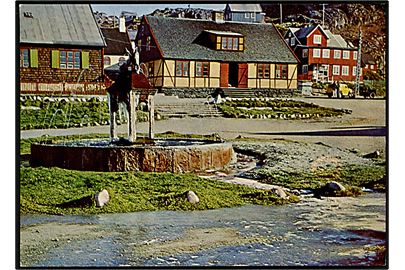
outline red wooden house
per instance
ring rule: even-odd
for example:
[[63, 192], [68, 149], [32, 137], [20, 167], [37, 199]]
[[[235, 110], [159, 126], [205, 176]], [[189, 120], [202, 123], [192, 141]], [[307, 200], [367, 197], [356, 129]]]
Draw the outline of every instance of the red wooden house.
[[301, 28], [289, 28], [284, 37], [289, 46], [293, 49], [296, 55], [300, 60], [300, 66], [298, 76], [298, 80], [311, 80], [324, 82], [339, 81], [355, 81], [356, 76], [357, 56], [357, 48], [343, 39], [340, 35], [336, 35], [318, 25]]

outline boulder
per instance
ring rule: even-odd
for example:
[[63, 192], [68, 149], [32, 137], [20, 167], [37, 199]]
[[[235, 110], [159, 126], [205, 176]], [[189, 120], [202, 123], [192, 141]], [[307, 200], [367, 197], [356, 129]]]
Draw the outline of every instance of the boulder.
[[97, 208], [98, 207], [102, 207], [109, 202], [109, 194], [107, 190], [105, 189], [102, 190], [102, 191], [95, 194], [95, 199]]
[[271, 191], [280, 198], [284, 200], [287, 200], [289, 198], [287, 194], [285, 192], [281, 187], [274, 187], [276, 188], [272, 188]]
[[199, 202], [199, 197], [192, 191], [188, 191], [186, 195], [187, 195], [187, 201], [192, 204], [195, 204]]
[[379, 158], [381, 155], [379, 151], [377, 150], [373, 152], [365, 155], [362, 157], [367, 158]]
[[341, 191], [345, 191], [346, 189], [343, 185], [338, 182], [334, 181], [331, 181], [326, 184], [324, 188], [326, 192], [332, 192]]

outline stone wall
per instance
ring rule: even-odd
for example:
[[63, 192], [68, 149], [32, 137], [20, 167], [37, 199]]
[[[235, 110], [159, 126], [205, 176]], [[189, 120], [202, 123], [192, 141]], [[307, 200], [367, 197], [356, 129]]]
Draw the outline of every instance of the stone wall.
[[117, 146], [111, 147], [80, 147], [46, 144], [31, 144], [30, 166], [60, 167], [68, 169], [92, 171], [108, 171], [112, 172], [121, 171], [169, 172], [175, 173], [192, 172], [199, 172], [211, 169], [222, 169], [231, 162], [234, 152], [231, 144], [227, 143], [222, 143], [215, 142], [207, 144], [188, 146], [167, 147], [149, 146], [141, 146], [121, 147]]
[[180, 98], [206, 98], [210, 95], [215, 91], [215, 88], [163, 88], [158, 92], [160, 92], [168, 96], [177, 96]]

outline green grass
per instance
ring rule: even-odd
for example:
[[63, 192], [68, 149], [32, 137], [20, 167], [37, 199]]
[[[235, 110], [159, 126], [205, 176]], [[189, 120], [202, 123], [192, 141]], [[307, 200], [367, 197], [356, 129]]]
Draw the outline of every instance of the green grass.
[[[35, 107], [40, 109], [21, 109], [20, 114], [20, 130], [51, 128], [64, 128], [82, 126], [100, 124], [104, 124], [110, 119], [108, 105], [106, 101], [100, 101], [96, 99], [90, 99], [92, 100], [87, 102], [77, 101], [64, 102], [60, 101], [38, 101], [26, 100], [20, 103], [21, 108], [24, 107]], [[141, 122], [143, 121], [147, 121], [148, 117], [146, 112], [137, 111], [137, 120]]]
[[304, 115], [308, 114], [312, 116], [316, 115], [323, 116], [338, 116], [345, 113], [341, 110], [323, 107], [311, 103], [289, 100], [278, 100], [278, 99], [266, 101], [260, 100], [233, 100], [218, 104], [218, 107], [224, 115], [225, 117], [234, 118], [247, 118], [251, 116], [265, 115], [268, 116], [276, 116], [281, 114], [286, 115], [297, 115], [299, 114]]
[[[287, 203], [268, 191], [257, 190], [247, 187], [229, 184], [218, 181], [206, 180], [191, 174], [152, 173], [132, 172], [123, 172], [117, 173], [107, 172], [87, 172], [68, 170], [57, 168], [34, 168], [22, 166], [20, 174], [21, 213], [76, 214], [87, 214], [166, 210], [200, 210], [239, 206], [247, 204], [270, 205]], [[61, 207], [60, 205], [92, 195], [103, 189], [107, 189], [110, 195], [110, 201], [104, 208], [97, 208], [94, 203], [84, 207]], [[194, 205], [187, 202], [184, 193], [189, 190], [193, 190], [200, 197], [200, 202]], [[290, 202], [297, 201], [297, 197], [291, 196]]]
[[265, 182], [270, 184], [279, 185], [292, 189], [316, 189], [320, 188], [330, 181], [337, 181], [339, 182], [348, 188], [352, 189], [353, 194], [361, 187], [371, 188], [384, 191], [386, 187], [386, 183], [385, 179], [386, 175], [386, 166], [379, 164], [374, 165], [351, 165], [308, 172], [304, 172], [298, 171], [293, 173], [289, 173], [281, 171], [274, 173], [272, 173], [264, 168], [260, 169], [256, 172], [261, 182]]

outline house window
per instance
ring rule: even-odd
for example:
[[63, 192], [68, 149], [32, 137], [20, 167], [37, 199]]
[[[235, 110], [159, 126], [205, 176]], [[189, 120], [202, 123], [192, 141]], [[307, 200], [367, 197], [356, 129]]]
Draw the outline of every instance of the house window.
[[290, 45], [293, 46], [295, 45], [295, 38], [291, 38], [290, 41]]
[[328, 49], [323, 49], [322, 52], [322, 58], [329, 58], [330, 56], [330, 50]]
[[334, 53], [334, 59], [340, 59], [341, 57], [341, 51], [339, 50], [335, 50]]
[[356, 60], [357, 60], [357, 51], [353, 51], [353, 59]]
[[343, 51], [343, 59], [350, 59], [350, 52], [348, 51]]
[[21, 49], [20, 52], [20, 67], [29, 67], [30, 65], [29, 50], [27, 49]]
[[62, 69], [80, 69], [81, 64], [80, 53], [79, 51], [60, 51], [59, 57], [60, 62], [59, 67]]
[[374, 65], [370, 65], [370, 69], [374, 70], [372, 69], [374, 69]]
[[221, 49], [224, 50], [238, 50], [239, 42], [237, 37], [221, 37]]
[[277, 79], [287, 79], [288, 71], [288, 65], [286, 64], [276, 64], [275, 67], [275, 74]]
[[146, 39], [146, 51], [150, 51], [150, 49], [151, 43], [150, 45], [151, 41], [151, 37], [149, 35]]
[[313, 57], [316, 58], [320, 58], [321, 54], [321, 49], [313, 49]]
[[140, 38], [138, 41], [138, 51], [141, 52], [142, 42], [142, 41]]
[[254, 19], [255, 17], [255, 13], [251, 13], [251, 18]]
[[258, 64], [257, 69], [257, 78], [262, 79], [270, 78], [270, 64]]
[[333, 70], [332, 74], [335, 75], [340, 75], [340, 66], [338, 65], [333, 65]]
[[245, 18], [248, 19], [250, 16], [250, 14], [246, 12], [245, 14]]
[[323, 36], [319, 35], [315, 35], [314, 34], [313, 39], [314, 44], [321, 44], [321, 37]]
[[125, 57], [120, 57], [119, 60], [119, 64], [118, 62], [119, 66], [123, 65], [126, 61]]
[[150, 62], [147, 67], [148, 67], [148, 77], [154, 77], [154, 63], [152, 62]]
[[[355, 66], [353, 66], [353, 68], [352, 75], [355, 76], [356, 76], [357, 67]], [[360, 67], [360, 76], [362, 74], [362, 70]]]
[[342, 75], [347, 76], [349, 75], [349, 66], [342, 66]]
[[107, 56], [104, 56], [104, 66], [107, 66], [111, 65], [111, 58]]
[[183, 77], [188, 77], [189, 75], [189, 62], [187, 61], [176, 61], [176, 76]]
[[195, 75], [197, 77], [209, 77], [209, 62], [196, 62], [196, 66]]
[[308, 65], [303, 65], [302, 68], [302, 72], [303, 74], [307, 74], [308, 72]]
[[307, 58], [308, 56], [308, 49], [303, 49], [302, 52], [302, 56], [303, 58]]

